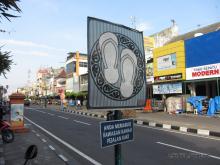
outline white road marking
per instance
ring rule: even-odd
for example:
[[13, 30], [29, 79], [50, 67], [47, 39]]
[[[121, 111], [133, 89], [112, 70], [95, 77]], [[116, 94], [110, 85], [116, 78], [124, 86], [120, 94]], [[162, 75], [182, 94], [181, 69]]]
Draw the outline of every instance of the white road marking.
[[32, 108], [28, 107], [30, 108], [26, 107], [24, 108], [27, 109], [32, 110], [36, 108]]
[[52, 116], [54, 116], [54, 114], [50, 113], [46, 113]]
[[64, 119], [70, 119], [62, 116], [61, 116], [57, 116]]
[[37, 134], [35, 135], [39, 137], [40, 135], [41, 134]]
[[44, 139], [40, 139], [45, 143], [48, 142]]
[[220, 157], [212, 155], [209, 154], [196, 151], [185, 148], [184, 148], [177, 146], [165, 143], [161, 142], [155, 142], [158, 144], [173, 148], [174, 148], [186, 151], [198, 154], [208, 156], [215, 159], [220, 159]]
[[182, 134], [187, 136], [191, 136], [203, 138], [207, 139], [212, 140], [220, 141], [220, 138], [218, 138], [207, 136], [197, 135], [199, 134], [186, 133], [178, 131], [165, 129], [161, 128], [148, 126], [140, 125], [136, 125], [134, 126], [141, 127], [150, 129], [154, 129], [162, 131], [174, 133], [178, 134]]
[[91, 125], [91, 124], [84, 122], [76, 120], [73, 121], [75, 122], [87, 125]]
[[55, 151], [55, 148], [53, 146], [49, 145], [49, 147], [51, 150]]
[[36, 133], [36, 131], [34, 130], [31, 131], [34, 133]]
[[69, 160], [67, 158], [60, 154], [58, 155], [63, 161], [67, 162]]
[[48, 131], [44, 128], [32, 121], [26, 117], [24, 117], [25, 119], [29, 121], [29, 122], [33, 124], [40, 129], [55, 139], [70, 149], [75, 152], [79, 155], [83, 157], [92, 163], [92, 164], [96, 165], [100, 165], [102, 164], [97, 161], [93, 159], [76, 148], [72, 146], [68, 143], [56, 136], [50, 132]]
[[43, 114], [47, 113], [45, 112], [38, 110], [34, 110], [41, 113], [45, 113]]

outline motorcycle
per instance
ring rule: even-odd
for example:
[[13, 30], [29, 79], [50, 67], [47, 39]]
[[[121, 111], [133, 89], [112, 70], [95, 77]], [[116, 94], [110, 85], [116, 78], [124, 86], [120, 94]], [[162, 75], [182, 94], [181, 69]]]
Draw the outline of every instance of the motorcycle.
[[2, 137], [3, 142], [8, 143], [9, 143], [13, 142], [14, 138], [14, 133], [10, 128], [10, 123], [4, 120], [1, 120], [0, 123], [0, 129]]

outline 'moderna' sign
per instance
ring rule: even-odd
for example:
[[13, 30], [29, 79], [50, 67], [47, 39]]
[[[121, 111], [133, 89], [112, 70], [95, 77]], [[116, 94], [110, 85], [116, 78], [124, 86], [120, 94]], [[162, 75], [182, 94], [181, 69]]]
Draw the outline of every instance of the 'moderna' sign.
[[186, 68], [186, 78], [187, 80], [198, 79], [208, 78], [219, 77], [220, 75], [220, 63], [216, 64], [213, 64], [201, 66], [189, 68]]

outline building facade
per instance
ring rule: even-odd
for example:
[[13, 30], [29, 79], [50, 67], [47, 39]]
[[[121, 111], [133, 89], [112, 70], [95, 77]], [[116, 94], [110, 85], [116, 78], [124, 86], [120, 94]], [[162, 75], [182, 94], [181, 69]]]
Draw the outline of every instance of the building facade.
[[219, 96], [220, 92], [220, 80], [219, 82], [220, 76], [220, 30], [213, 32], [194, 38], [185, 41], [186, 61], [186, 84], [192, 96], [203, 96], [212, 97]]
[[66, 92], [79, 92], [80, 89], [79, 84], [79, 76], [88, 72], [88, 62], [87, 55], [85, 54], [79, 53], [78, 51], [76, 52], [72, 52], [68, 53], [68, 57], [67, 57], [65, 66], [66, 70]]
[[153, 54], [154, 60], [153, 64], [154, 70], [154, 77], [153, 94], [156, 95], [169, 95], [182, 94], [183, 90], [182, 80], [183, 81], [184, 81], [186, 77], [185, 70], [185, 56], [184, 41], [178, 41], [173, 43], [172, 43], [159, 48], [154, 49]]
[[157, 33], [153, 34], [148, 37], [144, 37], [144, 47], [145, 51], [146, 67], [146, 72], [147, 90], [146, 88], [147, 95], [147, 99], [149, 99], [153, 98], [153, 93], [154, 75], [154, 67], [153, 63], [154, 61], [153, 54], [153, 50], [156, 48], [164, 46], [166, 44], [171, 41], [174, 37], [178, 36], [178, 27], [175, 22], [174, 20], [173, 23], [170, 27], [169, 27]]

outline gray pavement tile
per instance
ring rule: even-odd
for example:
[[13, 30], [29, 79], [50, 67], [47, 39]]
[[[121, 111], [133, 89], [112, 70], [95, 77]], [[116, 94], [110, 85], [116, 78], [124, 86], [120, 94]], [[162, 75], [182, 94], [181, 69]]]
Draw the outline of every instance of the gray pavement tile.
[[61, 160], [60, 160], [56, 154], [45, 144], [31, 131], [27, 133], [25, 133], [15, 134], [15, 139], [13, 143], [5, 144], [3, 145], [4, 151], [4, 155], [5, 163], [8, 165], [14, 165], [23, 164], [25, 160], [24, 161], [24, 156], [25, 152], [28, 147], [29, 146], [33, 144], [37, 145], [38, 149], [38, 154], [36, 158], [30, 161], [32, 165], [48, 165], [52, 164], [55, 165], [59, 165], [66, 164]]

